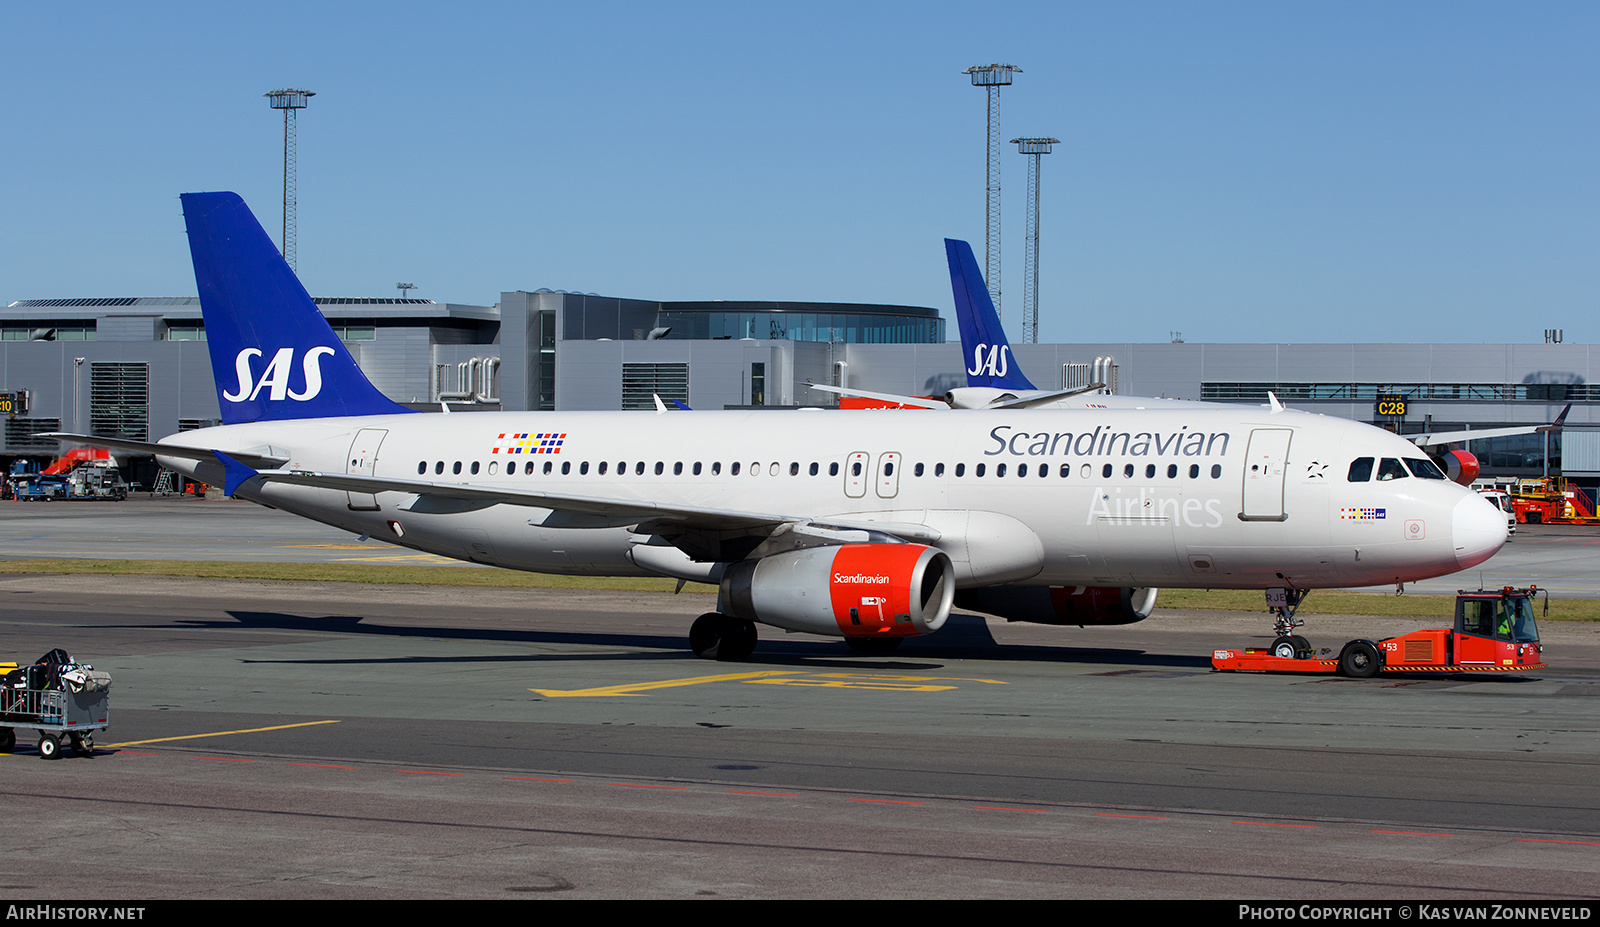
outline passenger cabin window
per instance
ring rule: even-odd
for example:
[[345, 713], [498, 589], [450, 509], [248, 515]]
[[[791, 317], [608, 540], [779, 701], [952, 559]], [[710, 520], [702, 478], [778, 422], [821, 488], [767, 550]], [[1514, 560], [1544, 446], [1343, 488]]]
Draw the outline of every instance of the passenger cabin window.
[[1348, 473], [1348, 482], [1366, 482], [1371, 479], [1373, 467], [1375, 460], [1371, 456], [1355, 459], [1351, 464]]
[[1387, 481], [1406, 478], [1410, 475], [1398, 459], [1392, 458], [1383, 458], [1379, 464], [1377, 476], [1377, 481]]

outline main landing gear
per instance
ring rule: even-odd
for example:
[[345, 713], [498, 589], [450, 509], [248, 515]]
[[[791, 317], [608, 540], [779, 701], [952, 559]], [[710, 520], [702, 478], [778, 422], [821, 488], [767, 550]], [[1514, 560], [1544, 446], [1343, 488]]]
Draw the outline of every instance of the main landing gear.
[[723, 661], [741, 661], [749, 657], [755, 648], [758, 638], [754, 622], [734, 618], [718, 613], [706, 613], [695, 620], [691, 626], [689, 636], [691, 650], [698, 656], [704, 659]]
[[[714, 612], [701, 615], [692, 623], [689, 633], [690, 648], [695, 654], [703, 659], [731, 662], [743, 661], [750, 657], [758, 641], [756, 623]], [[846, 637], [845, 642], [854, 653], [870, 656], [882, 656], [893, 652], [903, 641], [903, 637]]]

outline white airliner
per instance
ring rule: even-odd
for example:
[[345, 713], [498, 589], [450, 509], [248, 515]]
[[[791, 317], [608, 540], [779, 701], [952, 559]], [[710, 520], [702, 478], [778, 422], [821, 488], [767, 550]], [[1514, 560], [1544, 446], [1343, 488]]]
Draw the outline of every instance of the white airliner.
[[368, 382], [240, 198], [228, 192], [182, 196], [224, 425], [172, 435], [155, 444], [67, 434], [59, 438], [155, 454], [161, 464], [246, 499], [409, 548], [512, 569], [586, 575], [660, 575], [720, 584], [718, 610], [693, 622], [690, 647], [704, 658], [743, 659], [756, 645], [755, 624], [840, 636], [858, 650], [883, 653], [908, 636], [937, 631], [955, 604], [1011, 619], [1058, 624], [1126, 623], [1149, 615], [1157, 586], [1286, 590], [1294, 602], [1308, 589], [1410, 582], [1469, 568], [1490, 558], [1506, 542], [1505, 518], [1492, 505], [1453, 482], [1406, 440], [1362, 423], [1287, 410], [1241, 406], [894, 415], [871, 412], [527, 412], [419, 414], [392, 403]]

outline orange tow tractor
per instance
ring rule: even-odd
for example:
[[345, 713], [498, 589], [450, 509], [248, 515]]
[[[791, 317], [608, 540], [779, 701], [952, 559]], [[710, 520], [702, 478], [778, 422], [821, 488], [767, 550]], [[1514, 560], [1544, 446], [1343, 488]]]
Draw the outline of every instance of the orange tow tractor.
[[1543, 614], [1548, 615], [1548, 591], [1536, 587], [1518, 588], [1507, 586], [1497, 590], [1458, 591], [1453, 628], [1426, 629], [1376, 642], [1362, 639], [1346, 643], [1336, 658], [1325, 648], [1320, 655], [1300, 636], [1284, 636], [1285, 625], [1298, 626], [1290, 611], [1279, 620], [1280, 637], [1272, 647], [1213, 651], [1214, 670], [1335, 674], [1364, 679], [1380, 673], [1445, 673], [1512, 672], [1545, 669], [1533, 607], [1536, 596], [1544, 594]]

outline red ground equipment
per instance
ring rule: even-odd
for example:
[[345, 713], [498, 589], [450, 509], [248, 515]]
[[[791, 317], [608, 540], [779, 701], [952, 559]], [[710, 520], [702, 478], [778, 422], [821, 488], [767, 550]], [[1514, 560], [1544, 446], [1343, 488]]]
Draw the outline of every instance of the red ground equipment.
[[1560, 477], [1518, 480], [1510, 490], [1517, 522], [1527, 524], [1565, 524], [1600, 525], [1594, 500], [1580, 487]]
[[[1495, 590], [1460, 591], [1456, 598], [1454, 628], [1426, 629], [1379, 641], [1356, 640], [1346, 643], [1335, 659], [1328, 650], [1319, 656], [1300, 638], [1283, 638], [1272, 647], [1214, 651], [1212, 661], [1215, 670], [1335, 674], [1364, 679], [1382, 672], [1500, 672], [1545, 669], [1533, 608], [1534, 597], [1544, 592], [1544, 614], [1548, 614], [1548, 592], [1534, 587], [1522, 588], [1506, 587]], [[1295, 645], [1279, 646], [1290, 639]]]

